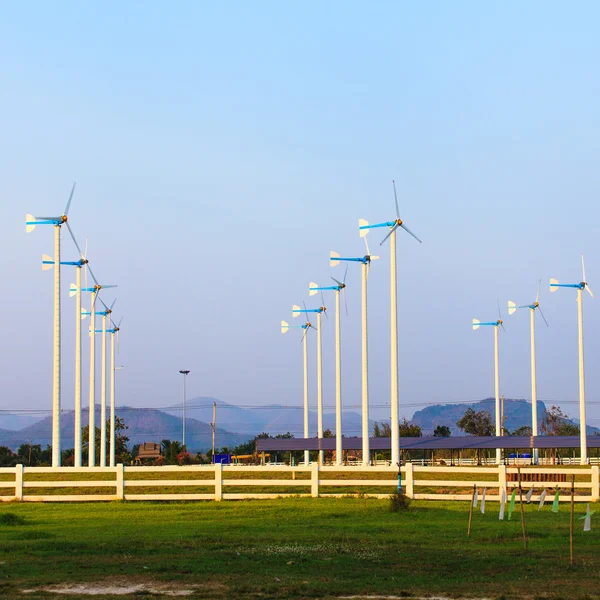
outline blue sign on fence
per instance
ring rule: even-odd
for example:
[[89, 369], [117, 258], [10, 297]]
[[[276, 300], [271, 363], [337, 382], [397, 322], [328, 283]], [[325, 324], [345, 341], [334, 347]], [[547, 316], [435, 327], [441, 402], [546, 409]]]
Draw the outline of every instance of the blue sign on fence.
[[231, 464], [231, 454], [227, 453], [222, 453], [218, 454], [213, 454], [212, 457], [212, 463], [215, 464]]

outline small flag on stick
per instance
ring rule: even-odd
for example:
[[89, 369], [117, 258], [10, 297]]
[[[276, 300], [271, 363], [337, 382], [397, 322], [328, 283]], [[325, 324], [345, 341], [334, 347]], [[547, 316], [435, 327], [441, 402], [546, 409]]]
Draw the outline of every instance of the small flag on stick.
[[508, 515], [508, 520], [510, 520], [515, 507], [516, 494], [517, 490], [518, 489], [514, 488], [511, 495], [511, 498], [509, 506]]
[[483, 515], [485, 512], [485, 504], [486, 492], [486, 488], [484, 488], [481, 499], [480, 510]]
[[591, 529], [591, 517], [594, 513], [595, 512], [590, 512], [590, 507], [589, 502], [586, 506], [586, 512], [583, 517], [580, 517], [580, 520], [584, 520], [584, 532], [590, 531]]
[[534, 486], [532, 486], [526, 495], [526, 500], [527, 504], [531, 503], [532, 498], [534, 490]]
[[560, 491], [557, 487], [556, 491], [552, 506], [552, 512], [557, 513], [559, 512], [559, 507]]
[[477, 487], [478, 486], [474, 485], [473, 498], [473, 507], [476, 508], [477, 508], [478, 502], [478, 492]]
[[547, 491], [545, 488], [540, 495], [539, 500], [539, 505], [538, 510], [541, 510], [544, 504], [547, 493]]
[[504, 488], [501, 489], [500, 499], [499, 520], [504, 520], [505, 505], [506, 501], [506, 496]]

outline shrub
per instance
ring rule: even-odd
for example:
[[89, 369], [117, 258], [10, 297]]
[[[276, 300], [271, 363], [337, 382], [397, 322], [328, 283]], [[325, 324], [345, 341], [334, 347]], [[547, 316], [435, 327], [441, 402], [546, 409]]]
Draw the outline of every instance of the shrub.
[[409, 509], [411, 503], [411, 499], [406, 496], [403, 491], [397, 491], [389, 496], [390, 502], [389, 508], [391, 512], [401, 512], [405, 511]]

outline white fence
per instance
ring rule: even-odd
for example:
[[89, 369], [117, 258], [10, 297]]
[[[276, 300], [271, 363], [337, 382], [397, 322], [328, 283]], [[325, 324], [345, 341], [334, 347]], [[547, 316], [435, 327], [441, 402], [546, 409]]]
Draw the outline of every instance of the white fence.
[[[355, 467], [351, 466], [321, 466], [314, 463], [308, 466], [250, 466], [206, 465], [150, 467], [127, 466], [83, 468], [60, 467], [22, 467], [0, 468], [0, 500], [5, 501], [54, 502], [105, 501], [157, 501], [259, 499], [275, 498], [287, 496], [326, 497], [362, 494], [384, 498], [398, 488], [398, 469], [390, 466]], [[519, 468], [510, 466], [476, 467], [421, 466], [408, 463], [401, 468], [402, 485], [407, 496], [417, 499], [438, 500], [469, 500], [473, 486], [487, 489], [486, 496], [491, 501], [498, 500], [502, 487], [508, 494], [515, 486]], [[599, 498], [599, 466], [583, 467], [521, 467], [522, 487], [526, 492], [534, 486], [534, 501], [542, 490], [563, 489], [561, 501], [570, 500], [571, 476], [575, 477], [575, 502], [596, 502]]]

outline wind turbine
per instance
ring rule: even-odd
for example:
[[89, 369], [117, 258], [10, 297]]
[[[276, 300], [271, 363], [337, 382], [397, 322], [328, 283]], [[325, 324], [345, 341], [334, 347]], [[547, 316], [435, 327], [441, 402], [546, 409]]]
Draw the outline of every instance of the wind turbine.
[[[290, 326], [286, 321], [282, 320], [281, 323], [281, 333], [284, 334], [291, 328], [301, 328], [305, 330], [302, 338], [303, 348], [304, 383], [304, 439], [308, 438], [309, 434], [308, 409], [308, 365], [307, 342], [307, 335], [308, 329], [315, 327], [308, 320], [305, 324], [297, 326]], [[304, 461], [307, 466], [309, 463], [309, 450], [304, 450]]]
[[[540, 314], [548, 327], [548, 324], [541, 310], [539, 303], [541, 280], [538, 286], [538, 291], [535, 302], [531, 304], [518, 306], [512, 301], [508, 301], [508, 312], [510, 316], [515, 313], [517, 309], [526, 308], [530, 309], [530, 337], [531, 359], [531, 373], [532, 407], [532, 436], [538, 436], [537, 394], [536, 365], [535, 338], [535, 310], [539, 310]], [[533, 460], [534, 464], [538, 464], [538, 449], [534, 447], [533, 456]]]
[[550, 278], [550, 291], [554, 292], [560, 287], [577, 289], [578, 317], [578, 337], [579, 359], [579, 386], [580, 408], [580, 435], [581, 457], [581, 464], [587, 464], [587, 427], [586, 422], [585, 389], [584, 356], [583, 331], [583, 297], [582, 293], [584, 289], [589, 293], [593, 299], [594, 296], [587, 282], [584, 263], [584, 258], [582, 253], [581, 257], [582, 265], [582, 274], [583, 278], [581, 282], [574, 284], [561, 284], [554, 278]]
[[[499, 385], [499, 327], [504, 328], [500, 313], [500, 309], [498, 305], [499, 318], [495, 321], [491, 322], [481, 322], [477, 319], [473, 319], [472, 324], [473, 330], [477, 330], [482, 326], [493, 326], [494, 328], [495, 371], [495, 411], [496, 435], [498, 438], [501, 434], [500, 402]], [[496, 464], [501, 464], [501, 449], [496, 447]]]
[[[306, 309], [306, 306], [302, 309], [296, 305], [293, 306], [293, 317], [296, 317], [303, 313], [308, 320], [309, 313], [313, 313], [317, 314], [317, 320], [318, 324], [317, 331], [317, 438], [323, 439], [323, 411], [322, 388], [322, 340], [321, 335], [322, 315], [326, 314], [326, 309], [323, 297], [322, 298], [322, 305], [316, 309]], [[322, 450], [319, 453], [319, 464], [323, 464], [324, 458], [324, 454]]]
[[397, 274], [396, 231], [399, 227], [403, 229], [420, 243], [423, 242], [406, 227], [400, 217], [395, 182], [393, 180], [393, 185], [396, 215], [396, 220], [370, 225], [365, 219], [359, 219], [359, 229], [361, 237], [367, 236], [370, 229], [384, 227], [391, 228], [380, 244], [380, 247], [389, 237], [390, 243], [390, 318], [391, 348], [391, 397], [390, 401], [391, 407], [391, 461], [394, 466], [400, 462], [399, 441], [399, 404], [398, 381], [398, 336], [397, 313]]
[[113, 288], [117, 285], [99, 285], [95, 277], [93, 277], [95, 284], [94, 286], [82, 288], [81, 291], [91, 293], [91, 307], [89, 313], [91, 320], [90, 333], [90, 367], [89, 390], [89, 425], [88, 448], [88, 466], [92, 467], [96, 466], [95, 447], [95, 354], [96, 320], [96, 307], [95, 309], [96, 300], [101, 289]]
[[63, 214], [56, 217], [35, 217], [30, 214], [26, 214], [26, 233], [33, 231], [37, 225], [51, 225], [55, 226], [54, 241], [54, 256], [57, 266], [55, 270], [54, 287], [53, 347], [53, 360], [52, 441], [52, 467], [61, 466], [60, 432], [61, 386], [61, 314], [60, 263], [61, 251], [60, 234], [61, 226], [65, 223], [71, 236], [75, 239], [68, 223], [68, 214], [75, 187], [74, 183]]
[[320, 291], [332, 290], [336, 292], [336, 361], [335, 365], [336, 377], [336, 465], [342, 465], [342, 410], [341, 387], [341, 339], [340, 316], [340, 295], [343, 290], [347, 313], [346, 295], [345, 292], [346, 282], [345, 284], [348, 267], [346, 267], [346, 271], [342, 282], [332, 278], [336, 286], [320, 287], [314, 282], [309, 282], [309, 296], [313, 296]]
[[96, 315], [102, 315], [102, 328], [94, 331], [102, 334], [102, 340], [101, 383], [101, 419], [100, 466], [106, 467], [106, 389], [106, 366], [107, 350], [106, 335], [108, 331], [107, 326], [107, 318], [112, 312], [116, 299], [113, 302], [109, 308], [100, 298], [100, 300], [105, 307], [105, 311], [97, 311]]
[[117, 325], [115, 325], [111, 318], [113, 326], [111, 329], [107, 330], [111, 335], [110, 366], [111, 371], [110, 390], [110, 460], [109, 466], [114, 467], [115, 465], [116, 446], [115, 423], [115, 373], [116, 369], [115, 364], [115, 333], [118, 340], [118, 334], [122, 321], [122, 317]]
[[367, 241], [364, 237], [366, 248], [366, 255], [362, 257], [342, 257], [336, 252], [330, 251], [330, 264], [332, 267], [338, 265], [340, 261], [357, 262], [362, 264], [362, 284], [361, 288], [362, 294], [362, 454], [363, 458], [362, 461], [365, 466], [370, 464], [369, 420], [368, 417], [369, 413], [368, 380], [368, 348], [367, 325], [367, 279], [371, 261], [381, 258], [378, 256], [371, 256]]
[[[74, 467], [81, 467], [81, 365], [81, 296], [78, 292], [76, 302], [76, 354], [75, 373], [74, 426]], [[81, 257], [79, 261], [61, 261], [60, 265], [68, 265], [77, 267], [76, 273], [77, 289], [81, 287], [81, 269], [87, 264], [87, 260], [81, 253]], [[49, 255], [42, 255], [42, 269], [45, 270], [51, 269], [55, 262]]]

